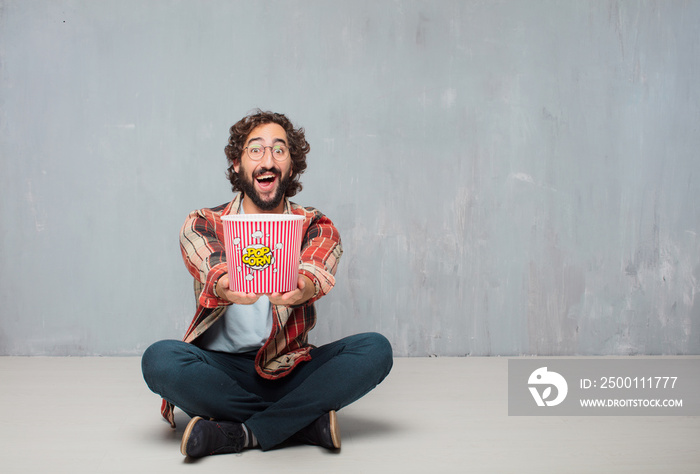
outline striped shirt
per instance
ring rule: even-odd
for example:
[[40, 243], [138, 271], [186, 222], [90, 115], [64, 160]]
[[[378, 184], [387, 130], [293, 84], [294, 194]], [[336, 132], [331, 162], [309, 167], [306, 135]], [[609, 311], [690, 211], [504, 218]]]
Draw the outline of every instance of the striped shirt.
[[[257, 373], [264, 378], [272, 380], [285, 376], [300, 362], [310, 360], [308, 334], [316, 322], [316, 312], [313, 303], [332, 289], [335, 283], [334, 275], [342, 253], [342, 247], [339, 233], [331, 221], [317, 209], [300, 206], [285, 199], [284, 212], [304, 216], [299, 273], [307, 277], [314, 283], [315, 293], [309, 301], [297, 306], [272, 305], [272, 330], [270, 336], [257, 353], [255, 363]], [[242, 197], [239, 193], [232, 202], [209, 209], [200, 209], [189, 214], [181, 230], [180, 239], [181, 250], [185, 265], [194, 279], [194, 289], [198, 304], [195, 315], [183, 338], [185, 342], [192, 343], [223, 315], [229, 302], [218, 297], [215, 291], [216, 284], [221, 277], [228, 272], [226, 262], [223, 229], [221, 216], [238, 213]], [[161, 412], [174, 428], [173, 406], [164, 400]]]

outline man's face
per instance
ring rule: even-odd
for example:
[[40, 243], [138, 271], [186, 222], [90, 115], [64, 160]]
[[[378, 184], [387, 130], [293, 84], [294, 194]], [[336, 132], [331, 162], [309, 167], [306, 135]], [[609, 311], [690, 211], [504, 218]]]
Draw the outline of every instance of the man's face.
[[[272, 157], [272, 149], [266, 148], [262, 159], [258, 161], [251, 160], [246, 149], [243, 150], [240, 161], [234, 169], [241, 177], [241, 187], [246, 198], [250, 199], [256, 208], [256, 212], [283, 212], [282, 202], [292, 174], [291, 159], [288, 155], [284, 161], [279, 161]], [[246, 139], [245, 146], [258, 145], [269, 147], [280, 145], [288, 146], [287, 135], [283, 127], [275, 123], [267, 123], [253, 129]]]

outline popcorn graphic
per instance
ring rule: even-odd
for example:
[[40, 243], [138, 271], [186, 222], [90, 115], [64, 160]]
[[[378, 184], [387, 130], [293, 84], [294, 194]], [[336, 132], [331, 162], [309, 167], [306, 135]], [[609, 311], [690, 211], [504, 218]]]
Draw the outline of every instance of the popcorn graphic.
[[248, 267], [254, 270], [262, 270], [275, 263], [274, 256], [270, 248], [259, 244], [254, 244], [243, 249], [241, 261]]

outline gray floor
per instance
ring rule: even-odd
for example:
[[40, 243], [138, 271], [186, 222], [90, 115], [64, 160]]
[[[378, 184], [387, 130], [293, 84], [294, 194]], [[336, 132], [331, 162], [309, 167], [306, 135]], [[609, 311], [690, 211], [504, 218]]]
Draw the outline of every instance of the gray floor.
[[179, 442], [188, 418], [178, 411], [178, 430], [173, 430], [159, 418], [159, 398], [149, 392], [141, 378], [139, 358], [28, 358], [0, 357], [0, 403], [4, 411], [0, 421], [0, 470], [5, 473], [45, 472], [88, 473], [262, 472], [349, 473], [399, 472], [466, 473], [569, 473], [580, 472], [633, 473], [700, 473], [700, 417], [508, 417], [507, 412], [507, 358], [397, 358], [391, 375], [379, 388], [339, 413], [343, 446], [339, 454], [310, 446], [291, 446], [264, 453], [253, 449], [242, 454], [209, 457], [194, 462], [179, 455]]

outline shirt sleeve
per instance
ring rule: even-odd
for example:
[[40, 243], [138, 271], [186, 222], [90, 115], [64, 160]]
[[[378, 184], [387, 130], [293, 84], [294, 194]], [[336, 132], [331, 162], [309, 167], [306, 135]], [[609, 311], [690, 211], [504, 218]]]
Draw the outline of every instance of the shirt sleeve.
[[202, 209], [189, 214], [181, 230], [180, 237], [180, 246], [185, 265], [192, 276], [199, 282], [202, 289], [199, 295], [197, 295], [199, 304], [206, 308], [214, 308], [230, 303], [219, 298], [215, 292], [215, 287], [220, 277], [228, 272], [226, 261], [223, 234], [223, 228], [216, 216], [217, 209]]
[[327, 294], [335, 285], [335, 274], [343, 251], [339, 233], [331, 220], [316, 210], [316, 215], [312, 220], [304, 236], [302, 243], [299, 273], [307, 277], [314, 283], [315, 289], [314, 295], [306, 304], [311, 304], [322, 296]]

